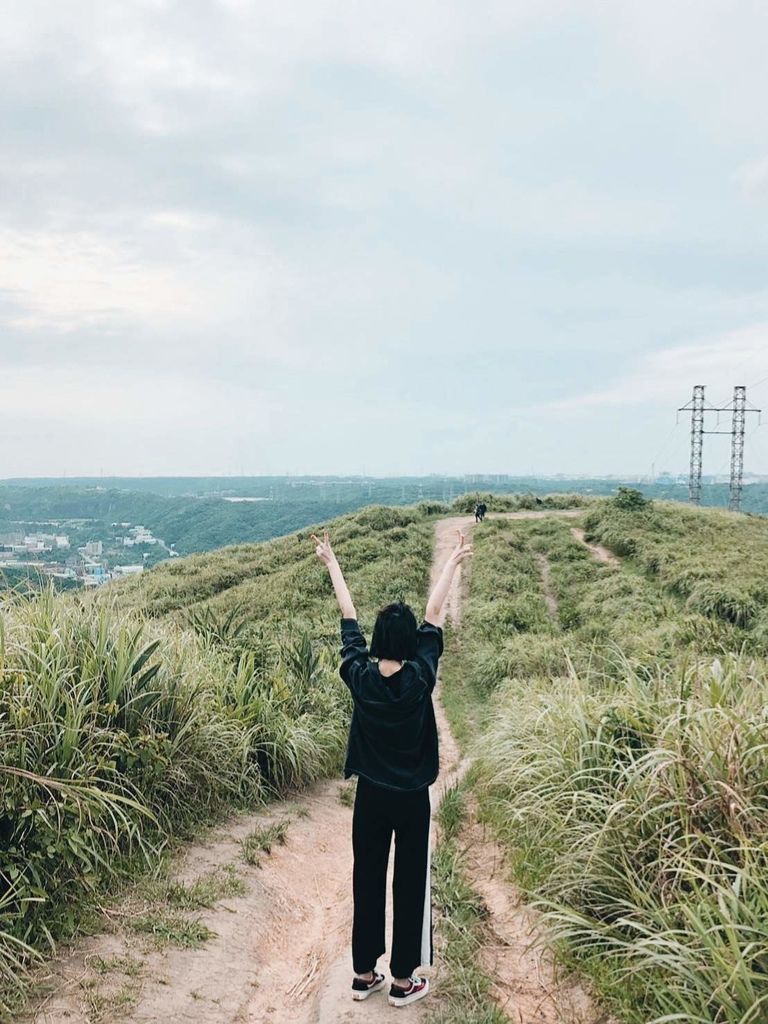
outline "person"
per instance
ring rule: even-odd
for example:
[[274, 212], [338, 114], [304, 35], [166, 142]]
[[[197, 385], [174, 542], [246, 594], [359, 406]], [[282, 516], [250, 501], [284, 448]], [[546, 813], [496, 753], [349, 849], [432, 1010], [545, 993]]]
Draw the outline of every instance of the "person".
[[414, 973], [421, 967], [433, 964], [430, 880], [430, 788], [439, 773], [438, 740], [432, 697], [443, 646], [442, 611], [456, 568], [473, 551], [461, 532], [427, 603], [425, 617], [420, 626], [412, 609], [401, 600], [387, 605], [378, 612], [369, 648], [360, 628], [352, 599], [326, 530], [321, 540], [313, 534], [317, 557], [327, 566], [341, 613], [341, 676], [352, 695], [353, 707], [344, 771], [345, 778], [357, 776], [352, 827], [353, 862], [352, 999], [362, 1000], [385, 987], [385, 975], [377, 970], [377, 960], [385, 951], [386, 878], [392, 834], [395, 838], [390, 1004], [401, 1008], [427, 995], [429, 980]]
[[480, 522], [481, 518], [481, 503], [477, 502], [474, 509], [475, 521], [476, 523]]
[[484, 520], [487, 510], [487, 505], [482, 501], [479, 506], [480, 519], [481, 523]]

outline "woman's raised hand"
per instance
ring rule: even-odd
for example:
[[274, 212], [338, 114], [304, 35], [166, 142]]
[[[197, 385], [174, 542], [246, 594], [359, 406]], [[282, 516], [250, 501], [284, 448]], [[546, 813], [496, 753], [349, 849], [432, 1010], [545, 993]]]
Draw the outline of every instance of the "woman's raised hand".
[[319, 559], [326, 565], [330, 565], [336, 557], [332, 549], [328, 530], [324, 531], [322, 540], [314, 534], [311, 535], [311, 538], [316, 544], [315, 552]]
[[457, 541], [456, 546], [451, 554], [451, 559], [455, 564], [459, 564], [467, 557], [473, 555], [473, 550], [472, 545], [466, 542], [464, 533], [460, 530], [457, 530]]

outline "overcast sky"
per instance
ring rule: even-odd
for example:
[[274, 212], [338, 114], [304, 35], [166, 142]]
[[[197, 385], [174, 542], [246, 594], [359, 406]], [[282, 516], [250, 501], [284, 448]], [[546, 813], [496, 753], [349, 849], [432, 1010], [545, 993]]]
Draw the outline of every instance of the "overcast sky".
[[[675, 410], [701, 382], [715, 405], [727, 402], [734, 384], [755, 384], [749, 398], [768, 409], [768, 5], [758, 0], [385, 0], [121, 0], [0, 2], [0, 475], [470, 472], [613, 473], [685, 468], [688, 422], [675, 426]], [[768, 473], [768, 425], [747, 438], [746, 469]], [[727, 468], [727, 438], [711, 437], [705, 450], [705, 473]]]

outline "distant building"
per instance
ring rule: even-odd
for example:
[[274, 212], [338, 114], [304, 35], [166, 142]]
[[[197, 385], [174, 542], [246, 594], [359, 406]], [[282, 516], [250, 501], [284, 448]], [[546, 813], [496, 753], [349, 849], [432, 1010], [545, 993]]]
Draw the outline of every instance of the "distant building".
[[130, 565], [114, 566], [112, 570], [112, 577], [117, 578], [125, 576], [139, 574], [144, 571], [144, 567], [141, 563], [137, 565]]
[[99, 557], [102, 555], [103, 547], [102, 541], [89, 541], [82, 550], [85, 555], [89, 557]]
[[40, 535], [24, 536], [23, 546], [26, 551], [32, 553], [42, 552], [46, 550], [50, 550], [50, 547], [47, 547], [43, 538]]
[[83, 568], [83, 575], [82, 577], [84, 586], [89, 587], [94, 587], [102, 585], [109, 581], [110, 576], [105, 566], [98, 563], [88, 563]]
[[133, 527], [130, 531], [131, 536], [123, 536], [123, 545], [127, 547], [142, 544], [154, 545], [158, 543], [158, 538], [154, 537], [151, 531], [143, 526], [139, 526]]
[[153, 535], [151, 531], [141, 526], [139, 526], [134, 529], [135, 543], [142, 544], [140, 543], [153, 544], [157, 543], [157, 539]]
[[73, 580], [77, 578], [76, 572], [72, 569], [55, 563], [50, 565], [43, 565], [41, 568], [46, 575], [60, 580]]

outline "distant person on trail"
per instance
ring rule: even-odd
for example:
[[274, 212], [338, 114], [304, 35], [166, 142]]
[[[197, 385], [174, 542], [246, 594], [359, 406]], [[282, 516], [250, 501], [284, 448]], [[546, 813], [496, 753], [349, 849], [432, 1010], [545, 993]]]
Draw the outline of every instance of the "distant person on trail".
[[475, 521], [478, 522], [483, 521], [487, 510], [486, 504], [481, 502], [476, 504], [475, 509]]
[[461, 532], [428, 601], [424, 621], [419, 625], [412, 609], [401, 600], [383, 607], [377, 615], [369, 650], [358, 623], [356, 610], [326, 530], [322, 540], [312, 534], [318, 557], [327, 566], [341, 612], [341, 676], [352, 694], [353, 710], [343, 776], [358, 776], [352, 824], [354, 912], [352, 934], [353, 983], [352, 999], [362, 1000], [385, 986], [385, 976], [376, 969], [378, 957], [385, 953], [385, 918], [386, 878], [392, 832], [395, 836], [390, 1004], [402, 1007], [427, 995], [429, 979], [415, 975], [416, 970], [433, 962], [430, 875], [430, 787], [439, 774], [438, 739], [432, 699], [444, 639], [439, 619], [456, 568], [472, 551]]

